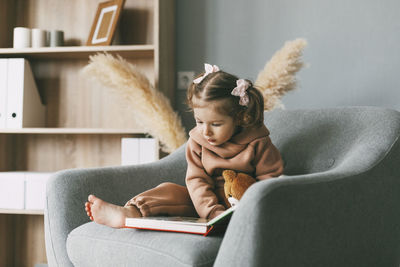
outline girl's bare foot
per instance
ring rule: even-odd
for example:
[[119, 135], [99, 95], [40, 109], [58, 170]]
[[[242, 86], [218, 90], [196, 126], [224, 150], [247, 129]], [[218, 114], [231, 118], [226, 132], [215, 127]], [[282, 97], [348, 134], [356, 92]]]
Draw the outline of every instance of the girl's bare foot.
[[125, 223], [125, 219], [128, 217], [141, 217], [140, 211], [134, 206], [126, 206], [124, 207], [115, 205], [102, 200], [93, 195], [89, 195], [88, 200], [85, 204], [85, 209], [89, 218], [97, 223], [116, 228], [120, 228], [124, 227]]

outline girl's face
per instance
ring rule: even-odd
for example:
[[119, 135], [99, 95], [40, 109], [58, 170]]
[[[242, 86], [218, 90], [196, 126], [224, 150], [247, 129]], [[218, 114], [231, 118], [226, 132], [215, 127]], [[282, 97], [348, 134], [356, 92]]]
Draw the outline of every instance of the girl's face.
[[216, 111], [215, 104], [218, 103], [214, 103], [206, 106], [197, 107], [193, 108], [194, 115], [196, 122], [197, 128], [209, 144], [216, 146], [221, 145], [230, 139], [233, 135], [237, 129], [237, 125], [232, 117], [227, 115], [222, 114]]

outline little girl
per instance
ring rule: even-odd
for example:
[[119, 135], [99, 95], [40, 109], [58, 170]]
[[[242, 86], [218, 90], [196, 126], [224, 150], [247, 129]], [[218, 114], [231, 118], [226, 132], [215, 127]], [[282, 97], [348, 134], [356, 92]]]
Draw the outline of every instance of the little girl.
[[190, 132], [186, 148], [186, 157], [188, 165], [186, 176], [186, 187], [171, 183], [164, 183], [140, 194], [128, 201], [124, 207], [117, 206], [90, 195], [84, 206], [90, 219], [98, 223], [117, 228], [124, 227], [125, 217], [154, 216], [160, 215], [179, 216], [199, 216], [205, 218], [213, 218], [227, 209], [230, 205], [224, 194], [224, 180], [222, 176], [222, 170], [229, 169], [248, 174], [259, 180], [263, 180], [281, 175], [283, 171], [283, 162], [279, 152], [270, 139], [268, 130], [263, 123], [264, 103], [261, 93], [253, 87], [251, 82], [222, 71], [216, 66], [205, 64], [205, 72], [195, 79], [188, 88], [187, 101], [194, 114], [196, 125]]

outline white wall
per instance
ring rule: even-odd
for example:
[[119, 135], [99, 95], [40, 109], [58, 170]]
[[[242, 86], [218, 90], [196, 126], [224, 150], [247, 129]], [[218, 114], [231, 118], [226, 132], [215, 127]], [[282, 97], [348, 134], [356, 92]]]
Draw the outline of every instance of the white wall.
[[[381, 106], [400, 110], [400, 15], [400, 1], [394, 0], [230, 0], [177, 0], [177, 26], [176, 59], [178, 71], [189, 70], [202, 71], [203, 61], [219, 65], [222, 69], [253, 81], [266, 62], [286, 41], [301, 37], [307, 38], [309, 44], [305, 51], [304, 60], [311, 65], [299, 73], [300, 87], [295, 91], [284, 97], [283, 101], [287, 109], [331, 107], [355, 105], [364, 105]], [[185, 91], [178, 91], [177, 100], [179, 110], [184, 113], [185, 108], [183, 104]], [[192, 122], [189, 114], [184, 115], [185, 126], [190, 127]]]

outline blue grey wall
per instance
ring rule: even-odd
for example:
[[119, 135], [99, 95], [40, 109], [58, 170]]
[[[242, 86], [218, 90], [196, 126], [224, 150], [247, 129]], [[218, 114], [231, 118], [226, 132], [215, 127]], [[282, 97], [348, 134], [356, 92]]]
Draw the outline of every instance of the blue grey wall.
[[[193, 70], [197, 72], [202, 71], [204, 61], [218, 65], [223, 69], [244, 78], [256, 79], [258, 73], [275, 52], [282, 47], [285, 41], [303, 37], [309, 42], [304, 54], [304, 59], [310, 66], [299, 72], [299, 88], [282, 99], [286, 109], [331, 107], [355, 105], [364, 105], [381, 106], [400, 110], [400, 14], [400, 1], [395, 0], [182, 0], [176, 0], [176, 71]], [[177, 90], [177, 106], [182, 115], [187, 128], [191, 128], [193, 124], [191, 114], [187, 113], [184, 103], [185, 91]]]

